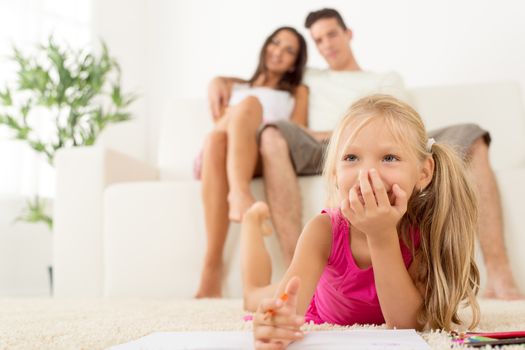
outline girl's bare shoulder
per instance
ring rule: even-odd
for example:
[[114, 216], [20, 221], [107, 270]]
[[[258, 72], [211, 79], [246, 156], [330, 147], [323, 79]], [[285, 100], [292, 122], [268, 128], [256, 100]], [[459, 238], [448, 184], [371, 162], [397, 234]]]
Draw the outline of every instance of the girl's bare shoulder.
[[327, 214], [318, 214], [307, 222], [300, 237], [300, 244], [309, 247], [314, 248], [322, 253], [323, 257], [328, 258], [331, 249], [332, 239], [332, 226], [330, 216]]

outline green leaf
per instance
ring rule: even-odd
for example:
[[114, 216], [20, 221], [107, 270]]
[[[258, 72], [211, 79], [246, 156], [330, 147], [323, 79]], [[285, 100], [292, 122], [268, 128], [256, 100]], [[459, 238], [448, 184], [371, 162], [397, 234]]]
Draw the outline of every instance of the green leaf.
[[36, 151], [39, 152], [45, 152], [46, 150], [46, 146], [40, 141], [29, 141], [30, 146]]
[[23, 118], [24, 122], [25, 122], [30, 110], [31, 110], [32, 106], [32, 100], [30, 99], [28, 99], [25, 104], [23, 104], [20, 108], [20, 112]]
[[127, 94], [124, 98], [124, 100], [122, 104], [122, 107], [127, 107], [136, 100], [138, 99], [138, 95], [134, 94]]
[[6, 115], [6, 125], [15, 130], [18, 130], [22, 128], [22, 127], [17, 120], [13, 117], [9, 115]]
[[114, 122], [118, 122], [125, 121], [130, 119], [130, 113], [122, 112], [118, 112], [114, 114], [111, 117], [110, 121], [114, 123]]
[[16, 63], [17, 62], [21, 69], [25, 69], [25, 67], [29, 65], [29, 63], [28, 59], [26, 59], [18, 49], [16, 46], [13, 46], [13, 59]]
[[121, 94], [121, 90], [119, 85], [114, 85], [113, 87], [111, 96], [112, 100], [116, 107], [121, 107], [123, 102], [123, 99]]
[[12, 106], [13, 103], [10, 90], [7, 87], [3, 90], [5, 91], [0, 91], [0, 99], [3, 105], [6, 106]]
[[29, 199], [26, 204], [26, 208], [22, 211], [21, 215], [16, 218], [14, 222], [22, 221], [31, 223], [35, 223], [42, 222], [46, 224], [51, 231], [53, 224], [51, 216], [46, 213], [46, 201], [41, 199], [36, 195], [33, 200]]

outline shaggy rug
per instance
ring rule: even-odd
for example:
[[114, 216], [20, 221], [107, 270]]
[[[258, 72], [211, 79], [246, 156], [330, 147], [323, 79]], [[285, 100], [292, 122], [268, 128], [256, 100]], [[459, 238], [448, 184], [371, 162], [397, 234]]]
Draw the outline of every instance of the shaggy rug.
[[[154, 332], [213, 330], [251, 330], [251, 322], [242, 321], [244, 314], [241, 301], [228, 299], [214, 300], [92, 299], [88, 300], [0, 298], [0, 349], [104, 349], [114, 345], [128, 342]], [[478, 329], [484, 331], [525, 330], [525, 301], [505, 301], [480, 300], [482, 315]], [[421, 334], [433, 349], [450, 349], [452, 344], [448, 336], [440, 332], [425, 332]], [[345, 328], [326, 325], [304, 325], [305, 329], [320, 330], [341, 329]], [[524, 349], [519, 346], [508, 346], [503, 349]], [[366, 328], [368, 326], [353, 326], [352, 329]], [[468, 314], [463, 311], [462, 316], [468, 318]], [[458, 349], [463, 347], [453, 345]]]

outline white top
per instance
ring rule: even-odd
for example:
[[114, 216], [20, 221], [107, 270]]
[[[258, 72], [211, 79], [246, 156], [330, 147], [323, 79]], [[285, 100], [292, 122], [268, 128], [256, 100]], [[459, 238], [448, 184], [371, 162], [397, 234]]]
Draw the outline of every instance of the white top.
[[229, 104], [231, 106], [238, 104], [244, 99], [249, 96], [257, 97], [263, 108], [263, 122], [267, 123], [282, 120], [289, 120], [293, 111], [295, 103], [295, 99], [289, 92], [266, 87], [250, 87], [249, 84], [243, 84], [235, 83], [233, 86]]
[[305, 74], [304, 82], [309, 88], [308, 121], [308, 127], [316, 131], [331, 131], [336, 127], [337, 123], [343, 116], [353, 102], [360, 98], [373, 93], [383, 93], [392, 95], [408, 102], [408, 94], [405, 88], [401, 77], [395, 72], [384, 73], [341, 71], [326, 70], [308, 68]]

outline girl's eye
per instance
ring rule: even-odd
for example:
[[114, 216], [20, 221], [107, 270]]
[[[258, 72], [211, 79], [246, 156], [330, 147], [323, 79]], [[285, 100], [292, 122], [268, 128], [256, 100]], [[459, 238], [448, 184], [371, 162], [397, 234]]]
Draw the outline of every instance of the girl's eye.
[[343, 157], [344, 162], [345, 161], [348, 161], [353, 162], [358, 160], [356, 159], [358, 159], [356, 155], [352, 154], [348, 154]]
[[384, 157], [384, 161], [389, 162], [393, 162], [399, 160], [399, 158], [394, 155], [390, 154]]

